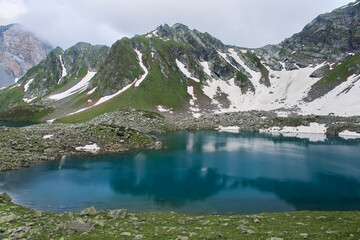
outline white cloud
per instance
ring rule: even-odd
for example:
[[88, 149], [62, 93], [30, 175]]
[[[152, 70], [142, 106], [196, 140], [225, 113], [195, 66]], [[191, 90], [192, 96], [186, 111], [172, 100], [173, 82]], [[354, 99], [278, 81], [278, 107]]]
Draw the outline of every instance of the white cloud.
[[[166, 23], [170, 25], [179, 22], [203, 32], [208, 32], [228, 44], [249, 47], [260, 47], [266, 44], [277, 43], [299, 31], [309, 22], [319, 14], [330, 11], [337, 7], [347, 4], [349, 0], [232, 0], [221, 1], [215, 0], [106, 0], [99, 1], [91, 0], [0, 0], [0, 8], [3, 12], [7, 8], [17, 14], [9, 14], [13, 19], [17, 20], [31, 30], [56, 45], [66, 48], [81, 40], [92, 43], [103, 43], [108, 45], [125, 36], [131, 37], [137, 34], [143, 34], [154, 29], [159, 25]], [[1, 7], [3, 2], [17, 7]]]
[[16, 22], [16, 21], [19, 16], [20, 15], [25, 13], [26, 12], [26, 8], [24, 2], [21, 0], [0, 0], [0, 24], [4, 25]]

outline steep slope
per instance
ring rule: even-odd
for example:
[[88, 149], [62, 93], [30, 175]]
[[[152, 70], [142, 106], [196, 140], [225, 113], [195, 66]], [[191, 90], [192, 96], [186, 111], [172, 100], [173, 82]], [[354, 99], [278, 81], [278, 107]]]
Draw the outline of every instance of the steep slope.
[[5, 26], [0, 26], [0, 87], [7, 87], [14, 83], [14, 80], [19, 78], [25, 74], [27, 70], [36, 65], [42, 60], [46, 57], [47, 53], [53, 48], [39, 39], [30, 32], [26, 31], [23, 27], [17, 24], [12, 24]]
[[0, 101], [3, 96], [2, 104], [0, 107], [1, 110], [19, 105], [30, 104], [37, 104], [50, 106], [56, 108], [56, 112], [61, 116], [64, 112], [71, 111], [72, 106], [77, 103], [81, 99], [73, 100], [72, 97], [80, 98], [80, 93], [85, 90], [90, 79], [98, 70], [108, 52], [109, 47], [100, 45], [94, 46], [87, 43], [79, 43], [65, 51], [58, 47], [49, 53], [45, 60], [41, 61], [38, 65], [32, 68], [14, 85], [5, 89], [0, 92]]

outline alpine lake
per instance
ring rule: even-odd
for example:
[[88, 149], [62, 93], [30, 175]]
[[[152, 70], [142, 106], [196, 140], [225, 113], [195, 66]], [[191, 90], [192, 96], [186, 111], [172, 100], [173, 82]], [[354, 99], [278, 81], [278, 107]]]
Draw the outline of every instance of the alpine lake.
[[74, 157], [64, 156], [58, 160], [28, 168], [0, 173], [0, 192], [6, 192], [13, 198], [13, 202], [30, 208], [53, 212], [76, 212], [93, 205], [97, 210], [126, 209], [132, 212], [175, 212], [195, 215], [200, 214], [245, 214], [265, 212], [277, 212], [299, 210], [322, 211], [334, 210], [338, 211], [360, 210], [360, 139], [346, 140], [336, 136], [329, 136], [325, 139], [315, 135], [306, 138], [290, 137], [262, 133], [201, 131], [203, 132], [181, 132], [156, 135], [163, 141], [164, 149], [139, 151], [113, 155], [87, 155]]

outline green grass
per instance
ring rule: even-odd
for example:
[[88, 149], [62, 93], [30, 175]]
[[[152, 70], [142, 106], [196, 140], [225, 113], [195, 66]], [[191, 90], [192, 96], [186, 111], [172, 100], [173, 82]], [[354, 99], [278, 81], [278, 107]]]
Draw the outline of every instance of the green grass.
[[359, 72], [360, 60], [360, 56], [355, 56], [348, 58], [344, 63], [340, 64], [333, 69], [324, 77], [314, 84], [311, 88], [309, 92], [307, 100], [310, 101], [317, 98], [322, 96], [333, 89], [340, 84], [348, 79], [351, 75], [360, 73]]
[[[133, 108], [141, 110], [155, 111], [157, 105], [163, 105], [176, 111], [182, 110], [184, 103], [188, 102], [188, 94], [186, 90], [186, 85], [181, 83], [181, 79], [177, 73], [173, 71], [168, 71], [168, 75], [164, 76], [160, 69], [160, 64], [170, 69], [175, 65], [175, 61], [170, 53], [175, 48], [181, 47], [177, 43], [170, 41], [166, 42], [159, 39], [154, 38], [154, 47], [160, 55], [160, 63], [152, 61], [150, 48], [143, 47], [148, 43], [148, 39], [141, 37], [136, 37], [137, 41], [138, 42], [142, 43], [143, 49], [142, 48], [144, 65], [149, 69], [149, 73], [146, 78], [138, 88], [132, 87], [118, 96], [98, 106], [89, 109], [78, 114], [65, 117], [59, 120], [59, 122], [68, 123], [81, 123], [89, 121], [95, 117], [103, 114], [109, 112], [126, 109]], [[135, 57], [136, 65], [139, 65]], [[134, 75], [133, 79], [139, 77]], [[93, 101], [97, 101], [96, 97]]]
[[252, 83], [243, 73], [239, 71], [236, 76], [235, 81], [236, 82], [238, 82], [243, 93], [246, 93], [249, 89], [253, 91], [255, 91], [255, 89]]
[[[22, 235], [23, 238], [40, 239], [132, 239], [140, 238], [145, 239], [248, 239], [267, 240], [273, 237], [295, 240], [300, 239], [315, 239], [320, 240], [356, 239], [360, 239], [360, 212], [353, 211], [347, 212], [305, 212], [271, 213], [251, 215], [195, 216], [172, 213], [146, 213], [128, 214], [123, 218], [112, 219], [107, 212], [98, 212], [93, 215], [65, 214], [46, 213], [21, 207], [11, 203], [0, 204], [0, 217], [14, 215], [19, 218], [13, 221], [0, 223], [0, 234], [5, 238], [9, 238], [13, 229], [22, 227], [28, 230]], [[80, 220], [96, 226], [90, 232], [86, 233], [79, 232], [68, 227], [68, 221], [75, 221]], [[123, 236], [125, 232], [128, 236]]]
[[2, 111], [17, 104], [22, 103], [23, 94], [23, 87], [21, 86], [17, 87], [15, 87], [11, 89], [9, 88], [4, 90], [0, 92], [0, 111]]
[[263, 79], [263, 81], [262, 83], [269, 87], [270, 85], [269, 75], [269, 71], [266, 68], [261, 62], [259, 58], [254, 54], [248, 53], [245, 53], [245, 54], [256, 66], [260, 71]]
[[10, 108], [0, 112], [0, 120], [15, 121], [28, 121], [35, 122], [39, 121], [46, 116], [54, 111], [54, 109], [50, 107], [35, 105], [22, 104], [12, 108]]

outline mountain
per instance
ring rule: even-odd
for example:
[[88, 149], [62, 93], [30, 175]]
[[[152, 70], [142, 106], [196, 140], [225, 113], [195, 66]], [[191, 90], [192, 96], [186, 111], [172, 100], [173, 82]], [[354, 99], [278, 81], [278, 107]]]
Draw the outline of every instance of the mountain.
[[209, 34], [190, 29], [183, 24], [163, 25], [149, 33], [119, 40], [110, 47], [80, 43], [65, 51], [59, 48], [50, 52], [45, 60], [31, 69], [19, 80], [18, 84], [0, 92], [1, 111], [13, 106], [41, 105], [51, 107], [55, 110], [43, 119], [50, 120], [59, 119], [63, 122], [84, 122], [107, 112], [131, 108], [156, 111], [173, 118], [198, 117], [203, 114], [257, 110], [274, 111], [280, 115], [298, 114], [303, 115], [315, 114], [320, 115], [330, 114], [343, 116], [360, 115], [360, 80], [359, 32], [360, 0], [320, 16], [310, 23], [300, 32], [278, 44], [255, 49], [249, 49], [226, 45]]
[[25, 74], [27, 70], [36, 65], [47, 56], [47, 53], [53, 48], [39, 39], [34, 34], [24, 29], [20, 24], [12, 24], [5, 26], [0, 26], [0, 88], [9, 86], [14, 84], [14, 80], [19, 78]]

